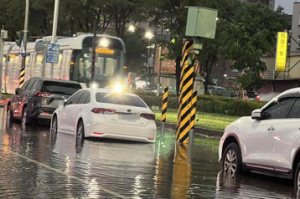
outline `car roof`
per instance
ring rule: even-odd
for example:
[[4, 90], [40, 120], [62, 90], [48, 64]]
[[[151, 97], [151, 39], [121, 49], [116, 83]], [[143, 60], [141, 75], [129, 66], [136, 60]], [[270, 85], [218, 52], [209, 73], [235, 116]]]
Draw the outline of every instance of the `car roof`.
[[297, 94], [295, 95], [299, 94], [300, 96], [300, 87], [298, 87], [296, 88], [290, 89], [283, 92], [276, 97], [274, 98], [281, 98], [287, 96], [293, 95]]
[[263, 109], [269, 106], [269, 104], [273, 103], [273, 102], [278, 100], [279, 99], [287, 97], [300, 97], [300, 87], [296, 87], [298, 88], [293, 88], [285, 91], [281, 93], [272, 99], [266, 104], [261, 108]]
[[[98, 88], [85, 88], [81, 90], [87, 90], [94, 93], [98, 92], [107, 93], [112, 93], [114, 92], [113, 89]], [[126, 92], [122, 92], [122, 94], [124, 94], [132, 96], [137, 96], [137, 95], [132, 93]]]
[[46, 81], [61, 82], [66, 83], [81, 84], [79, 82], [75, 81], [68, 80], [56, 79], [47, 78], [41, 77], [33, 77], [29, 79], [37, 79], [42, 81]]

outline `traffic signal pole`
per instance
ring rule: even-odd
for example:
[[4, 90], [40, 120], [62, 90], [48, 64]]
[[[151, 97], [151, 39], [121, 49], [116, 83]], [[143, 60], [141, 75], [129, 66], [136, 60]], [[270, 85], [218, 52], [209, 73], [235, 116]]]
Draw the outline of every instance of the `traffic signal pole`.
[[22, 53], [22, 64], [20, 74], [19, 84], [19, 88], [21, 88], [22, 87], [24, 83], [25, 71], [26, 55], [27, 44], [28, 28], [29, 9], [29, 0], [26, 0], [26, 1], [25, 18], [23, 34], [23, 43], [24, 53]]

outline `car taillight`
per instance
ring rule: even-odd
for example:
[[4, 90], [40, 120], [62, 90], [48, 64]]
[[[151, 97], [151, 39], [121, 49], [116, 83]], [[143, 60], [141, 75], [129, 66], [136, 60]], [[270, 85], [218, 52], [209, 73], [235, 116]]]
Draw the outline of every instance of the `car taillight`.
[[39, 91], [35, 93], [35, 97], [47, 97], [51, 95], [51, 93], [45, 92], [41, 92]]
[[154, 114], [142, 113], [140, 116], [140, 117], [151, 120], [155, 120], [155, 115]]
[[112, 109], [98, 108], [93, 108], [91, 111], [96, 114], [111, 114], [116, 112], [117, 111]]

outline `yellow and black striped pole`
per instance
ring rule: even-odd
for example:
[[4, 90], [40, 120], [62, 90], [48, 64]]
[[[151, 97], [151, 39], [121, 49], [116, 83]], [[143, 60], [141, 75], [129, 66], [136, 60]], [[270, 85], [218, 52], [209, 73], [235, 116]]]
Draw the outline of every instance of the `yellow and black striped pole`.
[[180, 93], [178, 101], [179, 103], [178, 115], [177, 130], [176, 136], [177, 142], [182, 143], [188, 143], [189, 137], [190, 126], [192, 106], [191, 105], [191, 101], [193, 93], [193, 87], [194, 83], [195, 71], [193, 64], [189, 64], [189, 54], [192, 49], [193, 51], [193, 42], [191, 41], [187, 41], [184, 46], [183, 52], [182, 67], [180, 82], [180, 86], [179, 89]]
[[196, 120], [196, 116], [197, 110], [196, 112], [197, 106], [197, 91], [195, 91], [194, 90], [193, 95], [191, 103], [192, 108], [191, 113], [191, 119], [189, 135], [189, 145], [192, 146], [193, 146], [194, 142], [194, 131]]
[[192, 100], [192, 104], [191, 119], [191, 129], [194, 129], [195, 128], [196, 116], [196, 112], [197, 106], [196, 108], [197, 104], [197, 91], [194, 91], [193, 94]]
[[165, 128], [166, 116], [168, 104], [168, 100], [169, 88], [167, 87], [165, 87], [164, 90], [162, 104], [162, 115], [161, 119], [162, 125], [162, 132], [164, 132]]
[[19, 89], [21, 89], [24, 83], [25, 73], [25, 68], [21, 67], [19, 81]]

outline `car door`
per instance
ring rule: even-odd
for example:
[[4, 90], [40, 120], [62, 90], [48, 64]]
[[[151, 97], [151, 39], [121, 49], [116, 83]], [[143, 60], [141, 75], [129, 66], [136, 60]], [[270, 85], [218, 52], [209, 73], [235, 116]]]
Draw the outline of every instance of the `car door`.
[[34, 104], [34, 98], [32, 98], [34, 94], [35, 90], [35, 88], [37, 80], [38, 79], [34, 78], [30, 80], [30, 81], [25, 89], [25, 90], [21, 96], [21, 101], [22, 105], [21, 109], [23, 110], [24, 105], [27, 105], [27, 111], [29, 116], [30, 116], [35, 107], [33, 106]]
[[70, 133], [74, 133], [73, 131], [74, 125], [74, 121], [76, 116], [74, 114], [78, 109], [78, 101], [84, 91], [85, 90], [80, 90], [71, 96], [66, 103], [65, 107], [63, 108], [62, 115], [62, 131], [64, 131]]
[[31, 80], [27, 80], [24, 84], [21, 89], [16, 89], [16, 91], [17, 91], [15, 95], [13, 95], [11, 102], [11, 106], [13, 113], [13, 117], [18, 118], [20, 118], [22, 114], [22, 100], [27, 87], [29, 84]]
[[78, 119], [81, 115], [82, 117], [82, 112], [85, 111], [85, 107], [86, 105], [85, 100], [88, 96], [90, 91], [84, 90], [80, 95], [76, 103], [73, 104], [73, 108], [71, 109], [70, 110], [69, 114], [71, 115], [70, 120], [71, 124], [70, 125], [70, 131], [72, 132], [76, 132], [77, 125]]
[[288, 110], [293, 102], [293, 99], [289, 98], [279, 100], [275, 101], [263, 110], [262, 115], [262, 120], [252, 120], [251, 124], [247, 133], [244, 138], [245, 148], [244, 162], [247, 164], [253, 164], [249, 166], [260, 167], [270, 169], [274, 163], [273, 151], [274, 141], [274, 132], [279, 126], [282, 122], [286, 116]]
[[299, 147], [300, 133], [300, 98], [295, 98], [295, 101], [292, 106], [286, 118], [278, 123], [273, 135], [274, 143], [273, 152], [274, 150], [274, 168], [287, 173], [291, 168], [292, 170], [293, 155]]

